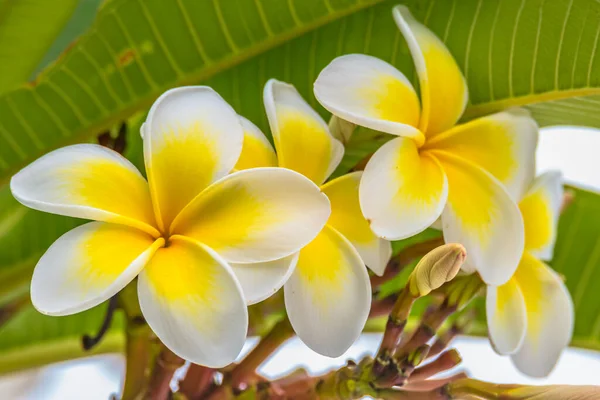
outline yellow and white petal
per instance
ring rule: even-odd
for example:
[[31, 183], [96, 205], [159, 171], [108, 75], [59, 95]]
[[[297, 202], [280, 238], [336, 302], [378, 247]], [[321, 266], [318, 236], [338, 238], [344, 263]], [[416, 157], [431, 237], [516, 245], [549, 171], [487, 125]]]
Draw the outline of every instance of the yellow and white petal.
[[414, 61], [419, 78], [422, 107], [419, 128], [429, 137], [451, 128], [461, 116], [466, 106], [468, 99], [468, 91], [465, 79], [452, 55], [441, 40], [426, 27], [414, 19], [407, 7], [400, 5], [393, 8], [393, 16], [407, 43]]
[[340, 163], [344, 153], [344, 145], [330, 134], [328, 126], [318, 114], [313, 110], [292, 85], [272, 79], [266, 83], [264, 90], [264, 104], [271, 129], [280, 166], [294, 170], [304, 175], [320, 186]]
[[57, 239], [41, 258], [35, 268], [31, 284], [31, 302], [37, 310], [44, 314], [56, 316], [69, 315], [89, 309], [112, 297], [134, 279], [154, 254], [164, 243], [163, 238], [155, 239], [146, 233], [127, 226], [97, 222], [91, 222], [75, 228]]
[[211, 247], [229, 262], [236, 263], [253, 263], [277, 260], [297, 252], [314, 238], [325, 224], [330, 214], [330, 202], [315, 184], [300, 174], [291, 170], [282, 168], [255, 168], [234, 173], [213, 184], [199, 195], [178, 217], [173, 224], [173, 233], [191, 237]]
[[236, 170], [240, 170], [261, 167], [273, 167], [277, 166], [277, 157], [272, 146], [261, 130], [249, 120], [240, 116], [240, 119], [244, 134], [243, 146], [241, 154], [234, 168]]
[[570, 295], [561, 278], [545, 264], [534, 256], [526, 252], [515, 274], [515, 278], [524, 295], [527, 312], [527, 330], [523, 344], [517, 353], [511, 357], [514, 364], [521, 372], [534, 377], [545, 377], [551, 372], [558, 360], [563, 349], [567, 347], [572, 337], [574, 320], [574, 306]]
[[243, 139], [243, 132], [237, 113], [214, 91], [210, 87], [197, 86], [176, 88], [166, 92], [158, 98], [151, 108], [145, 125], [144, 144], [144, 157], [156, 218], [161, 230], [166, 230], [174, 218], [195, 196], [212, 183], [228, 174], [233, 168], [241, 154]]
[[359, 255], [350, 242], [328, 224], [312, 243], [301, 250], [297, 266], [284, 287], [285, 304], [289, 319], [299, 338], [310, 348], [320, 354], [331, 357], [341, 356], [359, 336], [367, 320], [371, 302], [371, 287], [367, 271]]
[[485, 117], [479, 118], [457, 126], [429, 140], [423, 149], [436, 149], [446, 151], [476, 164], [497, 178], [505, 187], [513, 199], [517, 202], [523, 195], [535, 177], [535, 153], [538, 140], [538, 126], [527, 110], [521, 109], [512, 109]]
[[161, 342], [177, 355], [196, 364], [216, 368], [223, 367], [233, 362], [243, 347], [247, 333], [248, 315], [241, 288], [230, 267], [222, 258], [207, 246], [179, 236], [173, 236], [169, 246], [159, 250], [139, 276], [138, 291], [140, 306], [144, 317]]
[[521, 290], [515, 279], [510, 279], [506, 284], [497, 287], [495, 286], [488, 286], [486, 296], [486, 312], [487, 322], [490, 338], [494, 348], [500, 355], [513, 354], [518, 350], [523, 342], [527, 327], [527, 317], [525, 301]]
[[244, 296], [248, 305], [254, 304], [264, 300], [273, 295], [281, 288], [288, 279], [296, 267], [299, 254], [299, 252], [278, 260], [263, 263], [241, 264], [230, 264], [233, 270], [237, 279], [240, 283], [243, 291]]
[[419, 233], [435, 222], [442, 212], [447, 199], [448, 185], [444, 171], [437, 160], [429, 154], [419, 153], [414, 140], [400, 137], [388, 142], [375, 152], [365, 168], [359, 189], [360, 205], [365, 218], [370, 221], [372, 230], [380, 237], [390, 240], [403, 239]]
[[444, 169], [448, 180], [448, 200], [442, 215], [443, 235], [447, 243], [456, 242], [464, 245], [468, 254], [464, 269], [468, 271], [476, 269], [487, 284], [499, 286], [508, 281], [516, 269], [524, 249], [524, 227], [520, 211], [503, 186], [491, 175], [476, 165], [461, 158], [445, 152], [434, 152]]
[[541, 175], [536, 178], [530, 188], [520, 202], [519, 207], [523, 216], [525, 231], [525, 249], [532, 254], [543, 260], [550, 260], [553, 255], [553, 251], [556, 238], [558, 220], [563, 199], [563, 193], [562, 176], [560, 172], [556, 171], [551, 171]]
[[392, 251], [390, 242], [375, 235], [371, 229], [368, 222], [362, 214], [359, 202], [359, 188], [362, 172], [358, 171], [339, 177], [323, 185], [321, 189], [331, 202], [331, 214], [328, 223], [352, 243], [367, 266], [378, 275], [382, 275], [391, 256]]
[[115, 151], [94, 144], [79, 144], [66, 147], [50, 152], [23, 169], [11, 178], [10, 186], [13, 196], [21, 203], [30, 208], [56, 214], [128, 225], [145, 231], [155, 236], [160, 235], [156, 229], [148, 185], [137, 169], [126, 159]]
[[410, 82], [398, 69], [384, 61], [371, 56], [359, 54], [351, 54], [336, 58], [322, 70], [314, 84], [314, 92], [317, 99], [328, 111], [335, 115], [353, 123], [376, 130], [396, 135], [422, 139], [422, 133], [417, 129], [420, 115], [420, 104], [416, 93]]

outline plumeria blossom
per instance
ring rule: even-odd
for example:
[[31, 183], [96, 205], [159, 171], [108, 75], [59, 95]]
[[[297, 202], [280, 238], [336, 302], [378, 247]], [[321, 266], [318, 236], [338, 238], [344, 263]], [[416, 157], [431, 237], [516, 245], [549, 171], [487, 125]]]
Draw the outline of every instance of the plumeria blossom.
[[96, 220], [74, 229], [57, 240], [37, 263], [31, 283], [31, 302], [42, 313], [50, 315], [68, 315], [94, 307], [117, 293], [138, 275], [138, 295], [143, 315], [157, 336], [177, 355], [199, 364], [215, 367], [225, 366], [234, 360], [245, 342], [248, 320], [246, 304], [241, 287], [232, 270], [231, 263], [269, 262], [292, 255], [314, 239], [331, 214], [329, 201], [316, 185], [297, 172], [280, 168], [258, 168], [229, 174], [240, 156], [243, 142], [243, 130], [235, 112], [218, 94], [208, 87], [184, 87], [167, 91], [153, 104], [144, 127], [144, 156], [148, 182], [121, 154], [97, 145], [83, 144], [66, 147], [45, 155], [15, 175], [11, 181], [11, 192], [21, 203], [34, 209], [74, 217]]
[[468, 101], [466, 82], [450, 52], [432, 32], [414, 19], [406, 7], [397, 5], [393, 12], [395, 20], [408, 44], [419, 78], [420, 100], [408, 79], [392, 65], [371, 56], [356, 54], [342, 56], [332, 61], [320, 74], [314, 85], [314, 92], [320, 103], [336, 116], [356, 124], [398, 136], [377, 150], [366, 166], [359, 189], [361, 209], [376, 234], [387, 239], [402, 239], [420, 232], [437, 221], [440, 216], [445, 241], [464, 244], [469, 256], [462, 269], [467, 272], [475, 272], [475, 267], [486, 282], [501, 285], [513, 275], [522, 253], [524, 241], [523, 223], [516, 202], [534, 174], [534, 152], [537, 142], [537, 125], [526, 111], [518, 109], [501, 112], [457, 125]]
[[513, 362], [519, 370], [531, 376], [540, 377], [547, 376], [555, 365], [562, 351], [569, 343], [572, 335], [574, 318], [573, 301], [561, 278], [547, 265], [541, 260], [551, 260], [556, 236], [558, 218], [563, 196], [561, 176], [558, 172], [549, 172], [537, 177], [531, 186], [519, 203], [525, 226], [525, 250], [515, 274], [506, 284], [497, 287], [488, 285], [486, 303], [488, 324], [490, 337], [497, 351], [502, 354], [510, 354]]
[[[377, 274], [382, 274], [391, 254], [391, 246], [389, 242], [379, 238], [373, 233], [361, 213], [358, 201], [358, 188], [362, 172], [353, 173], [325, 182], [340, 162], [344, 151], [343, 145], [331, 135], [327, 125], [291, 85], [271, 79], [264, 88], [264, 102], [276, 149], [276, 153], [259, 128], [243, 118], [245, 132], [243, 152], [235, 168], [239, 169], [280, 165], [301, 173], [318, 185], [331, 202], [332, 212], [327, 224], [314, 240], [294, 256], [271, 263], [235, 266], [234, 269], [250, 302], [259, 301], [284, 285], [284, 298], [289, 319], [298, 336], [313, 350], [327, 356], [338, 356], [348, 349], [360, 334], [368, 317], [371, 301], [371, 287], [365, 263]], [[265, 271], [270, 271], [272, 280], [264, 280]], [[256, 269], [261, 271], [261, 280], [257, 279], [258, 273], [252, 273]]]

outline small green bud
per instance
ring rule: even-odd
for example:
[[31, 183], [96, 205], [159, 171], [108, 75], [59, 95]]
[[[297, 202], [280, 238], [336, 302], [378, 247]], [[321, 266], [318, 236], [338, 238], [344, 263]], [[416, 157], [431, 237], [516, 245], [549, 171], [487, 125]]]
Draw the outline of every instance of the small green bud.
[[344, 144], [348, 143], [356, 127], [356, 125], [348, 121], [342, 119], [334, 115], [331, 118], [329, 124], [329, 129], [331, 133], [335, 138], [339, 140]]
[[409, 278], [409, 289], [412, 296], [424, 296], [453, 279], [457, 274], [466, 258], [466, 250], [461, 244], [453, 243], [449, 243], [438, 247], [427, 254], [420, 260]]

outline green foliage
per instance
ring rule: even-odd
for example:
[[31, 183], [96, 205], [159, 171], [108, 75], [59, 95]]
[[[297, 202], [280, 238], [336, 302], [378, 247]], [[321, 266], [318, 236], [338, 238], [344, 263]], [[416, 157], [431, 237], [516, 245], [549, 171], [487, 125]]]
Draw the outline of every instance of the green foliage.
[[600, 305], [599, 296], [600, 270], [600, 196], [595, 193], [573, 188], [575, 199], [572, 204], [565, 210], [559, 222], [558, 235], [552, 266], [558, 273], [564, 276], [566, 285], [573, 298], [575, 309], [575, 330], [572, 345], [600, 350]]
[[13, 89], [28, 80], [54, 41], [70, 18], [78, 3], [78, 0], [59, 0], [51, 1], [41, 0], [16, 2], [9, 0], [1, 0], [0, 5], [0, 93]]
[[[262, 102], [262, 87], [272, 77], [293, 83], [315, 108], [328, 117], [312, 96], [312, 85], [319, 71], [339, 54], [368, 53], [395, 64], [415, 83], [414, 67], [406, 45], [391, 16], [391, 8], [402, 0], [170, 0], [106, 0], [92, 25], [68, 50], [38, 76], [34, 83], [0, 94], [0, 191], [0, 307], [27, 293], [32, 267], [53, 240], [82, 221], [27, 210], [12, 199], [7, 183], [13, 173], [48, 151], [67, 144], [95, 140], [96, 136], [131, 118], [125, 155], [141, 168], [143, 163], [138, 127], [145, 110], [164, 90], [176, 86], [201, 83], [214, 87], [241, 114], [251, 119], [268, 133]], [[541, 125], [567, 124], [600, 127], [600, 81], [600, 3], [594, 0], [407, 0], [416, 18], [424, 22], [447, 44], [469, 82], [470, 96], [466, 119], [514, 106], [527, 106]], [[573, 294], [577, 312], [574, 345], [600, 349], [600, 303], [594, 301], [595, 283], [600, 277], [600, 251], [597, 247], [600, 225], [600, 196], [579, 190], [575, 201], [562, 218], [553, 266], [564, 275]], [[0, 329], [0, 351], [12, 354], [47, 343], [44, 351], [28, 353], [40, 363], [83, 352], [64, 352], [49, 358], [47, 351], [64, 346], [75, 348], [82, 332], [91, 332], [101, 323], [101, 309], [68, 318], [42, 317], [29, 308], [15, 320]], [[65, 10], [60, 17], [57, 2], [44, 3], [42, 8], [53, 8], [41, 25], [31, 14], [27, 21], [31, 35], [44, 34], [26, 42], [36, 44], [35, 53], [14, 55], [4, 67], [13, 70], [13, 75], [0, 76], [0, 93], [4, 83], [25, 82], [69, 16]], [[390, 138], [386, 135], [361, 128], [352, 138], [337, 174], [346, 172]], [[16, 51], [23, 40], [0, 41], [0, 57], [4, 47]], [[9, 369], [10, 362], [0, 357], [0, 373]], [[0, 21], [4, 13], [9, 1], [0, 1]], [[10, 62], [29, 59], [27, 68]], [[0, 39], [9, 31], [0, 26]], [[60, 2], [70, 6], [73, 11], [74, 0]], [[54, 51], [64, 46], [55, 43]]]

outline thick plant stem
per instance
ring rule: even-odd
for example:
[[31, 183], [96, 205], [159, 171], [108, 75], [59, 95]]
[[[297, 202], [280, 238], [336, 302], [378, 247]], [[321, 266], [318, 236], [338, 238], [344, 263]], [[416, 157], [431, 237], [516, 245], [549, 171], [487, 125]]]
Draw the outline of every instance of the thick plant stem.
[[155, 357], [154, 365], [145, 398], [151, 400], [167, 400], [171, 394], [170, 383], [176, 370], [184, 365], [184, 360], [173, 353], [170, 350], [163, 346], [162, 350], [156, 358]]
[[135, 280], [119, 293], [118, 300], [119, 307], [123, 309], [127, 318], [126, 333], [126, 368], [123, 392], [121, 400], [137, 400], [141, 399], [146, 391], [149, 380], [149, 374], [152, 358], [155, 353], [152, 341], [152, 331], [146, 323], [142, 316], [137, 296], [137, 283]]
[[214, 380], [215, 369], [206, 367], [195, 364], [191, 364], [184, 379], [179, 383], [179, 392], [183, 394], [189, 400], [201, 399], [210, 387]]
[[396, 347], [403, 332], [412, 306], [417, 297], [412, 295], [406, 287], [400, 294], [389, 316], [383, 338], [378, 351], [373, 368], [375, 374], [381, 373], [387, 364], [389, 358]]
[[234, 389], [243, 389], [245, 385], [251, 384], [257, 382], [256, 373], [256, 369], [279, 347], [295, 333], [287, 317], [277, 323], [267, 335], [263, 337], [255, 348], [232, 370], [230, 375], [231, 385]]
[[152, 356], [151, 329], [145, 324], [141, 324], [135, 321], [127, 321], [126, 344], [126, 368], [124, 385], [121, 400], [136, 400], [141, 398], [146, 389], [148, 381], [148, 372]]

